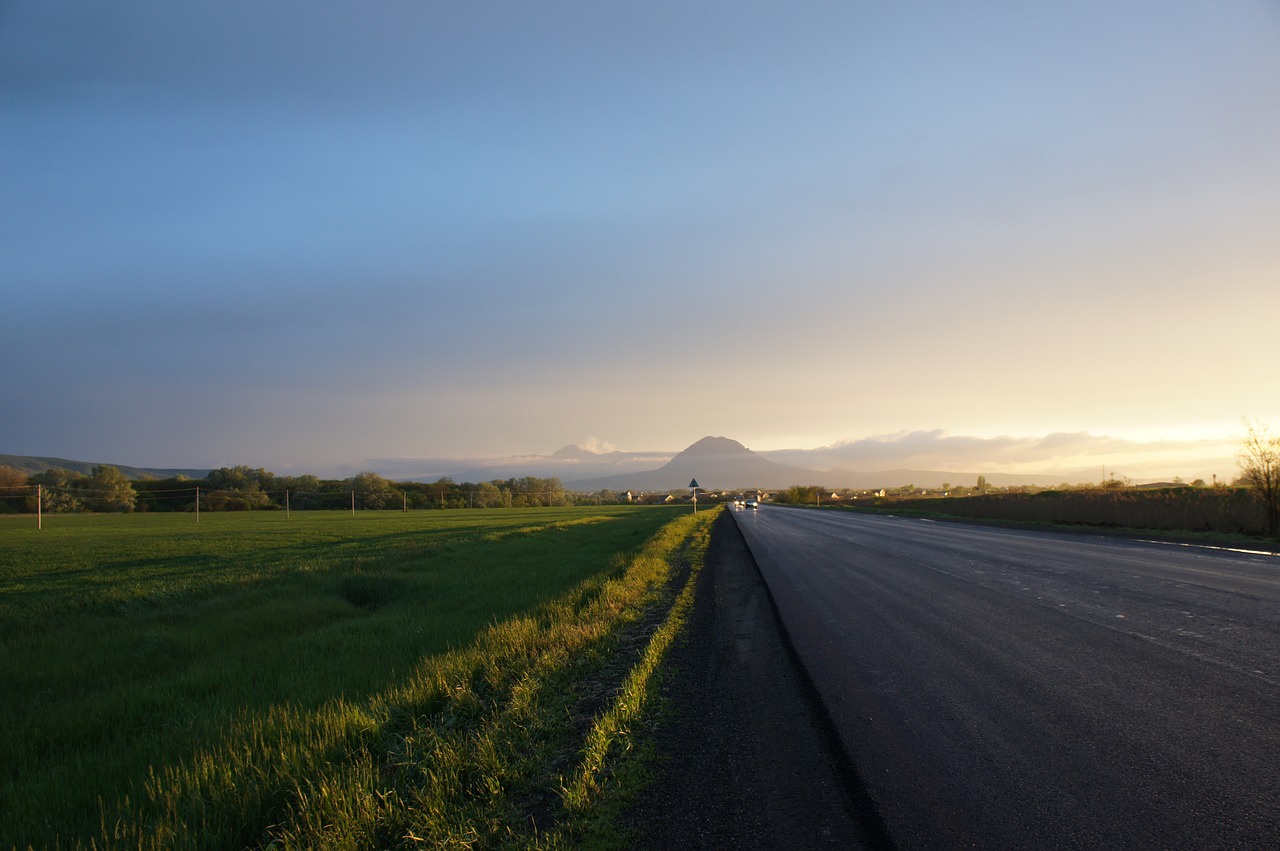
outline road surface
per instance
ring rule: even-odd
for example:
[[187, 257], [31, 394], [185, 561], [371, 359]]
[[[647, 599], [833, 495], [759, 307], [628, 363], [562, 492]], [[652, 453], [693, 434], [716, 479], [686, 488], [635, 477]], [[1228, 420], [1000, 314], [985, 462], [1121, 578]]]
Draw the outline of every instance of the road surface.
[[1280, 848], [1280, 558], [1090, 536], [1032, 532], [850, 513], [766, 507], [734, 512], [792, 641], [888, 831], [899, 848]]

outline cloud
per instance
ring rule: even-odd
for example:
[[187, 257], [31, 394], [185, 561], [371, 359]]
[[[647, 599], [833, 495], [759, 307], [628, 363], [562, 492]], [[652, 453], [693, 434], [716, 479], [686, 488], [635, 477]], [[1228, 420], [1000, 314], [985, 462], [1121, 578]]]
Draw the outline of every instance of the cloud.
[[871, 460], [879, 462], [888, 457], [905, 460], [920, 459], [990, 457], [1024, 449], [1035, 442], [1035, 438], [1021, 438], [1005, 436], [989, 438], [961, 435], [948, 435], [941, 428], [927, 431], [906, 431], [888, 435], [879, 435], [840, 443], [813, 452], [834, 461], [853, 463]]
[[994, 436], [950, 435], [939, 428], [865, 437], [811, 450], [788, 450], [761, 453], [780, 463], [820, 470], [868, 472], [902, 468], [971, 473], [1002, 473], [1045, 476], [1045, 484], [1058, 477], [1067, 480], [1101, 480], [1103, 471], [1140, 480], [1153, 478], [1227, 476], [1234, 470], [1233, 448], [1228, 438], [1212, 439], [1142, 441], [1084, 432], [1061, 432], [1040, 436]]
[[620, 451], [618, 446], [614, 443], [597, 438], [593, 436], [590, 436], [580, 441], [577, 445], [589, 452], [597, 454], [607, 454], [613, 452]]

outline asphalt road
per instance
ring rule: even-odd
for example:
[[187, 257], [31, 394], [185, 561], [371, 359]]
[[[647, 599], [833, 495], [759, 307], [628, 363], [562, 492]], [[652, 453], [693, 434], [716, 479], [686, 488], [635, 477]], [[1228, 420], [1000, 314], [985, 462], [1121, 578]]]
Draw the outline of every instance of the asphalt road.
[[1280, 848], [1280, 558], [1090, 536], [1031, 532], [848, 513], [766, 507], [734, 513], [767, 584], [788, 634], [889, 833], [900, 848]]

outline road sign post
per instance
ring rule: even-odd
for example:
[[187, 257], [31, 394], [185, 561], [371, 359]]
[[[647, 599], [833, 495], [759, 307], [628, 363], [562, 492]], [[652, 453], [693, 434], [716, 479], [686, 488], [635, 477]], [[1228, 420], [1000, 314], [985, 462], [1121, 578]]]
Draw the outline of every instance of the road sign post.
[[696, 514], [697, 500], [697, 494], [699, 487], [696, 478], [691, 480], [689, 487], [692, 489], [692, 493], [693, 513]]

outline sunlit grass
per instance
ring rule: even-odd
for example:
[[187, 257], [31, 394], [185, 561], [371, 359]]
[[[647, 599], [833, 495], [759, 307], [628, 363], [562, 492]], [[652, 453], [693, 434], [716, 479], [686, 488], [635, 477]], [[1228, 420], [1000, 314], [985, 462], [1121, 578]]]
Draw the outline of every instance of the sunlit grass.
[[[546, 770], [537, 732], [549, 705], [576, 699], [578, 666], [597, 664], [628, 613], [665, 580], [665, 557], [636, 554], [673, 512], [622, 507], [359, 515], [322, 513], [211, 515], [196, 526], [191, 516], [59, 517], [40, 532], [6, 521], [0, 527], [0, 675], [6, 685], [6, 725], [0, 735], [0, 836], [19, 844], [72, 846], [92, 836], [118, 847], [234, 847], [267, 843], [266, 836], [300, 847], [329, 843], [374, 847], [424, 832], [458, 842], [470, 831], [493, 838], [526, 823], [525, 811], [551, 818], [559, 805], [508, 794], [523, 782], [484, 765], [514, 765], [511, 743], [530, 730], [520, 749]], [[476, 789], [483, 799], [502, 789], [510, 818], [467, 816]], [[409, 813], [438, 813], [428, 826], [414, 822]]]
[[690, 572], [682, 588], [673, 589], [674, 601], [653, 633], [638, 661], [629, 672], [608, 708], [597, 717], [585, 740], [579, 764], [560, 789], [567, 817], [544, 842], [549, 847], [577, 844], [586, 838], [607, 846], [622, 845], [626, 837], [611, 820], [622, 801], [606, 797], [611, 788], [631, 782], [615, 772], [619, 757], [630, 752], [635, 745], [633, 726], [645, 719], [652, 692], [656, 687], [655, 678], [669, 648], [685, 627], [694, 603], [697, 576], [703, 565], [710, 537], [710, 522], [719, 510], [704, 515], [701, 525], [692, 520], [680, 555]]

